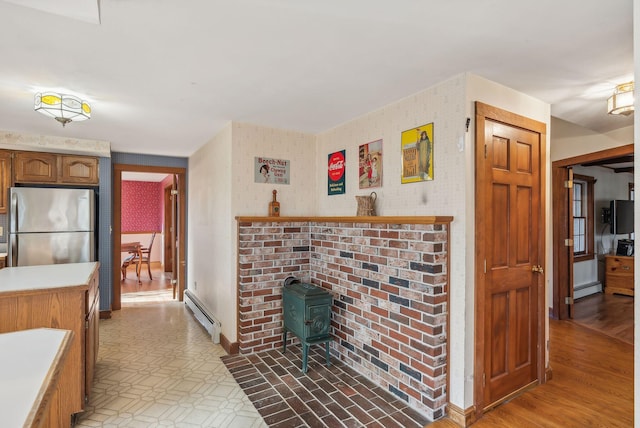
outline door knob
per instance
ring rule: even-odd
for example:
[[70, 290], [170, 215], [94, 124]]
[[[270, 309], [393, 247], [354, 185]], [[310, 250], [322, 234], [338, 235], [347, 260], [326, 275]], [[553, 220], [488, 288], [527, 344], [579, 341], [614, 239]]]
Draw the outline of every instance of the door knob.
[[533, 265], [531, 269], [533, 273], [534, 272], [535, 272], [543, 274], [544, 272], [544, 270], [542, 266], [538, 265]]

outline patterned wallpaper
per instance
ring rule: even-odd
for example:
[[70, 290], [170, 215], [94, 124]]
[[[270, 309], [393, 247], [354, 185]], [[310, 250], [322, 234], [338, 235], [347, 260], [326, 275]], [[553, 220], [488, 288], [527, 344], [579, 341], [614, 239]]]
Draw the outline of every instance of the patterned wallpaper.
[[156, 182], [122, 181], [122, 222], [121, 229], [123, 233], [134, 232], [141, 232], [162, 231], [163, 201], [163, 192], [162, 183]]

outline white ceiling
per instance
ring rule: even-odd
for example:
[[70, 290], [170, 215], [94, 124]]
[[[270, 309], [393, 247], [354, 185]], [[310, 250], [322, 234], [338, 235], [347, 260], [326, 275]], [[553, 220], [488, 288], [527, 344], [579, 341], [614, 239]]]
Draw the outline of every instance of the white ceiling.
[[[0, 0], [0, 130], [109, 141], [114, 151], [181, 156], [188, 156], [208, 141], [230, 120], [313, 133], [324, 131], [463, 72], [472, 72], [552, 104], [552, 115], [600, 132], [632, 125], [632, 117], [611, 117], [606, 114], [606, 101], [616, 84], [633, 79], [632, 29], [632, 0], [445, 0], [101, 0], [99, 24], [69, 14], [69, 3], [98, 0], [69, 0], [57, 3], [57, 15], [14, 3], [42, 3], [42, 0]], [[92, 104], [92, 119], [65, 126], [33, 111], [33, 95], [40, 90], [56, 90], [82, 97]]]

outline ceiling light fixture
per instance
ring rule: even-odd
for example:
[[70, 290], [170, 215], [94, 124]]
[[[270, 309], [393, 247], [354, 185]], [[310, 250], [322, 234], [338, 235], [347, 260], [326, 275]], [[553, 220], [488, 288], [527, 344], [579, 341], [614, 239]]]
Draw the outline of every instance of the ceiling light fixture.
[[47, 116], [52, 117], [64, 126], [71, 121], [82, 121], [91, 118], [91, 108], [88, 103], [75, 96], [51, 92], [43, 92], [35, 95], [34, 106], [35, 110]]
[[622, 84], [616, 86], [614, 93], [608, 100], [608, 113], [614, 115], [621, 114], [627, 116], [634, 112], [634, 81]]

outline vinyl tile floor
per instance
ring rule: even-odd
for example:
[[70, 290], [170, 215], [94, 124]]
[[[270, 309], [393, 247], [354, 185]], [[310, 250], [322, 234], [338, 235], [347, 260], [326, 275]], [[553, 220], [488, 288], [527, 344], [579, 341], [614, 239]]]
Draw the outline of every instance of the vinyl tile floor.
[[121, 311], [113, 311], [111, 319], [100, 320], [100, 346], [91, 396], [86, 411], [78, 415], [75, 427], [162, 427], [262, 428], [267, 426], [260, 415], [219, 358], [226, 354], [221, 346], [215, 344], [181, 301], [151, 301], [123, 302]]

